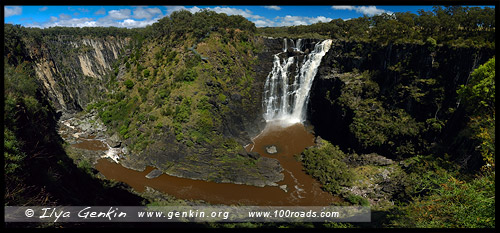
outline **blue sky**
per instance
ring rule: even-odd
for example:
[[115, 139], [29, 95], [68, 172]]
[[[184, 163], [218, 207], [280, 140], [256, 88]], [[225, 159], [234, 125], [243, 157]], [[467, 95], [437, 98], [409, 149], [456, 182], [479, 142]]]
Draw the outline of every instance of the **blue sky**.
[[346, 20], [352, 18], [356, 18], [365, 15], [371, 16], [383, 13], [406, 12], [416, 13], [420, 8], [428, 11], [432, 11], [432, 6], [204, 6], [91, 6], [87, 5], [83, 6], [55, 6], [51, 5], [47, 6], [5, 6], [4, 9], [5, 16], [4, 23], [19, 24], [28, 27], [38, 27], [42, 28], [56, 26], [69, 26], [74, 27], [97, 26], [109, 26], [133, 28], [136, 27], [144, 27], [153, 23], [163, 17], [170, 15], [173, 11], [185, 9], [194, 13], [204, 8], [208, 8], [219, 13], [225, 13], [229, 15], [241, 15], [254, 22], [257, 27], [276, 26], [308, 25], [319, 21], [326, 22], [340, 18]]

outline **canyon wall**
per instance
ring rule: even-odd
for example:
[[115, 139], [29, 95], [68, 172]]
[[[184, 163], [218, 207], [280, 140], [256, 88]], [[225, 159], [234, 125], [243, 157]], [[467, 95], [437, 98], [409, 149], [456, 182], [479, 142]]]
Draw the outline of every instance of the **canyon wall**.
[[100, 38], [92, 37], [64, 36], [58, 36], [58, 37], [39, 43], [28, 41], [25, 44], [28, 59], [32, 63], [38, 79], [45, 92], [57, 110], [73, 112], [82, 110], [90, 102], [105, 91], [105, 75], [113, 69], [112, 65], [119, 57], [123, 53], [125, 48], [130, 40], [129, 38], [120, 38], [109, 36]]
[[[345, 151], [349, 148], [359, 153], [368, 153], [375, 152], [391, 158], [402, 158], [431, 150], [455, 153], [455, 160], [465, 166], [468, 162], [471, 167], [479, 167], [480, 158], [473, 158], [471, 145], [461, 145], [455, 141], [461, 129], [463, 129], [468, 120], [464, 118], [464, 111], [457, 94], [457, 89], [468, 82], [471, 72], [496, 54], [493, 49], [410, 43], [406, 44], [381, 44], [347, 41], [336, 41], [324, 59], [312, 88], [308, 113], [308, 119], [315, 128], [316, 134], [342, 147]], [[380, 140], [372, 139], [377, 135], [382, 135]], [[403, 123], [402, 118], [410, 119]], [[400, 133], [398, 129], [408, 130]], [[410, 145], [405, 148], [401, 145]]]

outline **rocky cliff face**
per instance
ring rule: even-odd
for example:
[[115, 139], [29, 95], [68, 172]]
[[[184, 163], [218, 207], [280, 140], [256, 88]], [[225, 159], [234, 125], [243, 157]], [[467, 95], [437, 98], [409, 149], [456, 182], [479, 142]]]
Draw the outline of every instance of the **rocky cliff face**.
[[119, 57], [130, 40], [129, 38], [118, 38], [109, 36], [104, 38], [83, 38], [68, 36], [60, 36], [55, 40], [47, 40], [41, 43], [31, 42], [27, 42], [26, 45], [28, 56], [32, 63], [37, 77], [42, 85], [47, 95], [57, 110], [68, 111], [78, 111], [82, 109], [105, 89], [105, 73], [112, 71], [112, 65]]
[[[311, 90], [310, 103], [308, 107], [308, 118], [315, 127], [316, 134], [339, 145], [344, 149], [350, 148], [366, 154], [373, 151], [363, 150], [359, 140], [353, 133], [353, 123], [357, 109], [349, 108], [346, 103], [359, 103], [372, 98], [379, 105], [373, 104], [372, 111], [386, 110], [391, 111], [399, 109], [404, 111], [422, 127], [417, 136], [422, 137], [429, 137], [422, 128], [428, 127], [430, 121], [438, 121], [444, 124], [429, 140], [433, 143], [447, 143], [458, 134], [459, 130], [464, 127], [465, 122], [462, 109], [456, 91], [459, 86], [467, 83], [471, 72], [494, 55], [495, 51], [490, 49], [467, 48], [443, 46], [434, 46], [426, 44], [397, 44], [379, 45], [371, 43], [357, 42], [336, 41], [323, 60]], [[356, 86], [361, 88], [356, 93], [344, 94], [351, 88]], [[369, 72], [370, 78], [364, 80], [359, 78], [365, 71]], [[376, 152], [389, 156], [388, 151], [378, 150], [373, 146]], [[384, 128], [368, 129], [383, 132]]]

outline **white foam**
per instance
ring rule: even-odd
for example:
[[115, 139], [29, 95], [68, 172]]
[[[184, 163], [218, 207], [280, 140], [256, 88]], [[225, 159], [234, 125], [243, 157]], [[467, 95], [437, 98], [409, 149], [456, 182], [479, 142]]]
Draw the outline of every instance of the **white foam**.
[[[316, 75], [322, 59], [326, 55], [332, 44], [332, 40], [327, 40], [316, 44], [314, 50], [304, 57], [303, 61], [300, 65], [298, 60], [293, 56], [286, 58], [279, 58], [283, 52], [274, 55], [273, 70], [269, 73], [265, 83], [263, 96], [264, 118], [266, 122], [277, 121], [284, 125], [289, 125], [304, 122], [306, 117], [306, 107], [308, 103], [309, 96], [313, 81]], [[294, 73], [289, 70], [294, 63], [296, 67], [295, 76], [290, 76]], [[284, 46], [283, 51], [287, 51], [287, 39], [284, 39]], [[300, 51], [301, 41], [297, 41], [298, 48], [293, 48]]]
[[64, 121], [63, 121], [63, 124], [72, 129], [74, 129], [76, 128], [69, 123], [70, 122]]
[[120, 148], [112, 148], [104, 139], [100, 139], [101, 142], [105, 144], [108, 148], [108, 149], [105, 154], [106, 155], [101, 156], [101, 158], [109, 158], [113, 160], [114, 162], [119, 163], [119, 160], [121, 157], [120, 153], [123, 153], [123, 150]]

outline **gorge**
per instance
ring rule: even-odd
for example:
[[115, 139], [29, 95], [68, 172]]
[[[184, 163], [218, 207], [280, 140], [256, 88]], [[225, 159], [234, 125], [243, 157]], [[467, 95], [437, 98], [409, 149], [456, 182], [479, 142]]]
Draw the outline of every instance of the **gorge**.
[[[415, 15], [412, 22], [419, 26], [408, 27], [403, 15], [372, 17], [280, 28], [258, 28], [244, 17], [206, 12], [177, 11], [146, 28], [29, 28], [6, 24], [4, 54], [5, 98], [6, 198], [9, 205], [33, 204], [104, 205], [253, 205], [288, 206], [364, 205], [374, 208], [376, 226], [427, 226], [432, 219], [447, 225], [445, 220], [423, 215], [421, 206], [440, 217], [435, 208], [452, 213], [462, 210], [451, 209], [465, 204], [481, 213], [475, 224], [491, 225], [491, 208], [494, 183], [494, 27], [426, 30], [424, 17], [441, 17], [442, 14]], [[463, 227], [462, 219], [451, 221]], [[442, 197], [446, 204], [433, 202]], [[88, 197], [85, 193], [95, 193], [95, 197]]]
[[[95, 166], [106, 178], [124, 182], [130, 185], [137, 191], [143, 191], [145, 185], [182, 199], [201, 199], [216, 204], [291, 205], [327, 205], [336, 199], [322, 190], [320, 184], [311, 177], [305, 174], [302, 165], [293, 157], [299, 154], [307, 147], [314, 145], [314, 137], [302, 124], [305, 120], [305, 113], [309, 90], [322, 58], [328, 50], [332, 42], [330, 39], [322, 42], [314, 42], [304, 47], [315, 47], [307, 54], [299, 48], [292, 48], [299, 54], [290, 56], [289, 61], [296, 59], [296, 73], [283, 69], [276, 60], [280, 53], [274, 55], [275, 59], [273, 70], [268, 73], [263, 93], [263, 107], [268, 111], [263, 114], [264, 119], [268, 119], [264, 130], [252, 139], [252, 143], [246, 146], [247, 152], [256, 152], [265, 157], [278, 160], [283, 170], [284, 178], [276, 184], [262, 188], [245, 185], [221, 184], [212, 182], [192, 180], [164, 174], [146, 180], [146, 175], [155, 168], [148, 167], [140, 173], [109, 162], [103, 158], [111, 158], [116, 164], [125, 156], [123, 150], [119, 150], [119, 157], [114, 156], [116, 149], [109, 146], [104, 139], [94, 139], [95, 135], [84, 134], [93, 138], [81, 139], [79, 143], [72, 144], [73, 147], [93, 151], [103, 151], [100, 159], [94, 160]], [[262, 149], [266, 146], [273, 145], [277, 147], [278, 153], [270, 154]], [[293, 90], [277, 90], [277, 86], [284, 87], [293, 78]], [[286, 99], [292, 100], [288, 108], [282, 107], [288, 104], [278, 102]], [[68, 127], [75, 131], [75, 127], [63, 120], [63, 127]], [[288, 50], [286, 41], [292, 39], [284, 39], [284, 51]], [[82, 134], [81, 130], [76, 130], [79, 131], [65, 134]], [[275, 101], [274, 107], [267, 106], [271, 101]], [[269, 120], [269, 114], [279, 113]], [[103, 128], [103, 126], [93, 125], [92, 128]], [[270, 91], [274, 96], [267, 96]], [[65, 136], [65, 140], [69, 140], [69, 136]], [[277, 75], [276, 70], [282, 70]]]

